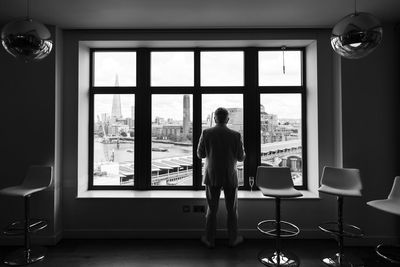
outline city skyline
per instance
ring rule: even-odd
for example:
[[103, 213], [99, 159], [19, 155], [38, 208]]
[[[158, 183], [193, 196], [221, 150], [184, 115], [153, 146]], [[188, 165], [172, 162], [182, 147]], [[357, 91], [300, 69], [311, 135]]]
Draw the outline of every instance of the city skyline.
[[[115, 86], [115, 77], [118, 76], [119, 86], [136, 86], [136, 52], [95, 52], [95, 86]], [[185, 82], [189, 86], [193, 86], [193, 72], [181, 71], [193, 68], [193, 52], [152, 52], [152, 59], [154, 63], [151, 71], [159, 74], [151, 76], [152, 84], [174, 87], [173, 77]], [[266, 77], [273, 83], [278, 80], [284, 80], [291, 84], [296, 84], [301, 81], [299, 74], [300, 52], [296, 51], [285, 51], [285, 74], [283, 74], [283, 51], [264, 52], [260, 53], [260, 59], [266, 63], [260, 66], [261, 75], [264, 82]], [[202, 66], [203, 72], [202, 80], [205, 76], [207, 80], [217, 82], [219, 78], [228, 81], [237, 81], [238, 71], [229, 70], [228, 66], [242, 64], [240, 59], [243, 52], [233, 51], [227, 51], [220, 53], [204, 51], [202, 57], [206, 65]], [[275, 101], [261, 101], [267, 113], [276, 114], [283, 119], [301, 119], [301, 101], [289, 96], [292, 94], [285, 94], [285, 97], [269, 97]], [[182, 99], [173, 97], [177, 95], [164, 95], [157, 101], [157, 105], [152, 104], [152, 122], [157, 115], [161, 113], [164, 119], [182, 120]], [[243, 101], [237, 101], [234, 94], [226, 94], [218, 98], [213, 94], [211, 98], [203, 94], [202, 113], [202, 121], [206, 120], [207, 116], [218, 107], [222, 106], [226, 108], [243, 108]], [[112, 99], [109, 99], [103, 95], [95, 95], [95, 117], [104, 113], [111, 114]], [[133, 97], [121, 94], [121, 110], [123, 118], [129, 118], [131, 107], [135, 105]], [[192, 96], [190, 106], [193, 107]], [[203, 67], [207, 65], [207, 72]], [[236, 68], [241, 72], [242, 68]], [[226, 70], [221, 72], [221, 68]]]
[[[279, 119], [301, 119], [301, 103], [300, 94], [285, 94], [283, 99], [282, 94], [261, 94], [260, 99], [261, 105], [263, 105], [267, 113], [278, 115]], [[156, 116], [166, 119], [170, 118], [177, 121], [183, 121], [183, 99], [183, 95], [153, 95], [153, 100], [157, 99], [157, 106], [153, 105], [152, 114], [152, 121], [155, 121]], [[242, 101], [234, 98], [241, 95], [229, 95], [210, 94], [202, 96], [207, 102], [203, 100], [202, 121], [206, 120], [208, 115], [218, 107], [221, 106], [221, 101], [225, 100], [227, 103], [223, 106], [226, 108], [243, 108]], [[112, 108], [113, 95], [95, 95], [95, 117], [107, 114], [111, 116]], [[122, 118], [131, 118], [131, 107], [134, 106], [134, 95], [120, 94], [121, 100], [121, 106]], [[190, 97], [190, 106], [193, 107], [192, 97]], [[192, 116], [190, 116], [190, 121], [192, 121]], [[217, 96], [223, 96], [221, 98]]]

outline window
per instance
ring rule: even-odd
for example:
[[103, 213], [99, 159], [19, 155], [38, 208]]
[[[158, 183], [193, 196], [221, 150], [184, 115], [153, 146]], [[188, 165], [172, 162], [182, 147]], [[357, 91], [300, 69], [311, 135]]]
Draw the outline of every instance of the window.
[[94, 94], [94, 110], [95, 118], [93, 136], [93, 185], [110, 185], [114, 186], [123, 185], [133, 185], [134, 179], [134, 114], [134, 107], [135, 99], [134, 94]]
[[306, 138], [304, 72], [303, 65], [304, 49], [294, 49], [230, 48], [200, 48], [156, 49], [141, 48], [139, 49], [92, 49], [91, 54], [90, 121], [89, 189], [148, 189], [198, 190], [203, 188], [202, 179], [204, 161], [197, 158], [196, 151], [199, 138], [202, 130], [214, 125], [213, 113], [217, 107], [226, 107], [230, 114], [229, 127], [241, 133], [243, 138], [247, 157], [245, 161], [237, 164], [240, 189], [249, 190], [248, 177], [255, 176], [257, 165], [286, 166], [291, 168], [293, 180], [297, 188], [303, 189], [307, 187], [305, 142]]
[[283, 51], [258, 51], [258, 85], [260, 101], [260, 164], [270, 166], [282, 166], [290, 168], [294, 185], [304, 189], [306, 185], [305, 180], [305, 153], [303, 149], [303, 144], [305, 140], [305, 111], [304, 106], [305, 90], [302, 83], [302, 51], [292, 51], [281, 50]]
[[192, 123], [192, 95], [186, 94], [152, 94], [152, 142], [151, 151], [152, 157], [152, 173], [151, 186], [193, 186], [193, 146]]
[[90, 89], [90, 93], [89, 158], [89, 166], [90, 188], [101, 187], [130, 187], [134, 185], [135, 169], [135, 157], [134, 153], [135, 149], [135, 98], [136, 76], [136, 52], [132, 51], [127, 52], [115, 51], [97, 51], [92, 54], [92, 66], [94, 66], [92, 76], [92, 85]]

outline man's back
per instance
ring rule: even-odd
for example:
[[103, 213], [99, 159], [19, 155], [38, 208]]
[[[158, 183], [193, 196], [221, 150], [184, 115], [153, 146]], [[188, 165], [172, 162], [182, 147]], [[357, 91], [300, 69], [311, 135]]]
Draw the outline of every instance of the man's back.
[[242, 161], [245, 157], [242, 143], [240, 133], [230, 129], [224, 125], [217, 125], [217, 126], [204, 130], [200, 139], [197, 153], [200, 158], [206, 158], [206, 162], [204, 168], [204, 176], [203, 180], [204, 184], [212, 186], [237, 187], [237, 172], [236, 167], [237, 161]]

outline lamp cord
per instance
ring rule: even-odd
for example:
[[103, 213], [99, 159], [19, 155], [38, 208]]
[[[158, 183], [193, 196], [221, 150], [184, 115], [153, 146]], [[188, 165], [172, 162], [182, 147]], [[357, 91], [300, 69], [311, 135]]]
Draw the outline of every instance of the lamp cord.
[[30, 19], [30, 0], [27, 0], [27, 19]]
[[357, 0], [354, 0], [354, 13], [357, 14]]
[[283, 74], [285, 74], [285, 52], [286, 46], [282, 46], [281, 48], [282, 52], [282, 66]]

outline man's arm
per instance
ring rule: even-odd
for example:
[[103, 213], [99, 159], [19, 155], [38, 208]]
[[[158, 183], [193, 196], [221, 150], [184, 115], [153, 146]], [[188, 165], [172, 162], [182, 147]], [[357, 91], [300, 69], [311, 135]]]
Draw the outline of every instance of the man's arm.
[[239, 132], [238, 144], [237, 159], [237, 160], [241, 162], [242, 161], [244, 160], [246, 155], [245, 154], [242, 138]]
[[197, 155], [199, 159], [204, 158], [206, 157], [205, 148], [204, 137], [204, 133], [203, 131], [200, 137], [197, 149]]

